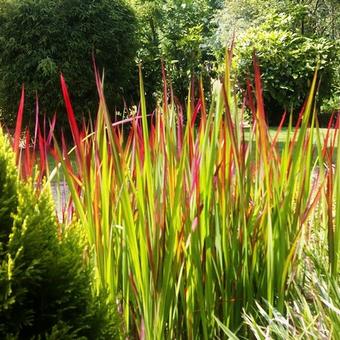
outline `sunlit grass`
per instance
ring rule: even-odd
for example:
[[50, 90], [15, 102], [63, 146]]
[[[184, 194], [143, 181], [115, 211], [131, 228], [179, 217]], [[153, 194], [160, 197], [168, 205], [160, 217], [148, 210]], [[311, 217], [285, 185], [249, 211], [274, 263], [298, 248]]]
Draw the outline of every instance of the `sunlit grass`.
[[[137, 111], [124, 121], [112, 123], [106, 106], [100, 77], [96, 74], [100, 106], [94, 127], [81, 130], [76, 122], [65, 81], [61, 78], [62, 87], [75, 147], [70, 151], [63, 140], [55, 139], [53, 153], [65, 178], [71, 197], [67, 210], [69, 219], [75, 214], [84, 228], [90, 248], [95, 252], [96, 289], [109, 288], [111, 301], [115, 301], [124, 319], [124, 330], [129, 336], [150, 339], [176, 338], [205, 339], [242, 336], [247, 337], [267, 329], [262, 323], [293, 312], [289, 309], [294, 294], [300, 294], [296, 287], [303, 286], [308, 268], [308, 252], [318, 245], [325, 260], [322, 268], [313, 267], [316, 276], [325, 271], [330, 278], [325, 285], [338, 277], [339, 267], [340, 207], [336, 202], [340, 202], [340, 141], [336, 137], [338, 130], [319, 130], [314, 103], [317, 72], [296, 128], [289, 124], [287, 129], [270, 130], [267, 126], [263, 103], [259, 67], [255, 64], [255, 101], [251, 106], [253, 118], [251, 129], [247, 132], [241, 127], [242, 111], [237, 106], [229, 76], [229, 54], [226, 63], [226, 76], [207, 113], [202, 86], [198, 100], [189, 94], [185, 112], [175, 104], [164, 77], [164, 101], [151, 115], [146, 110], [143, 81], [140, 75], [141, 103]], [[334, 332], [332, 324], [338, 319], [327, 316], [328, 335]], [[46, 151], [46, 139], [41, 137], [40, 152]], [[318, 244], [314, 239], [317, 234], [322, 235]], [[49, 160], [45, 153], [40, 164]], [[304, 303], [305, 297], [301, 295], [300, 304]]]

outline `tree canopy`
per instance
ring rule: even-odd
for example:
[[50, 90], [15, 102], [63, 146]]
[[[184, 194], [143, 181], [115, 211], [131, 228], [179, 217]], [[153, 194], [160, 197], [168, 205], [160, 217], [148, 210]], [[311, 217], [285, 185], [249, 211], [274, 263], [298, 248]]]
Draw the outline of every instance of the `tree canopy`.
[[[96, 110], [98, 102], [91, 58], [95, 57], [99, 69], [105, 69], [105, 86], [107, 99], [111, 105], [122, 102], [121, 96], [128, 96], [129, 82], [132, 75], [137, 45], [135, 32], [136, 28], [136, 19], [133, 10], [122, 0], [100, 0], [96, 1], [88, 0], [1, 0], [0, 7], [0, 106], [2, 110], [2, 116], [8, 124], [15, 117], [22, 84], [25, 84], [26, 96], [26, 108], [28, 116], [34, 112], [35, 102], [35, 95], [39, 97], [40, 110], [52, 115], [57, 110], [63, 112], [63, 105], [59, 83], [59, 74], [63, 73], [69, 85], [76, 111], [80, 114]], [[62, 123], [63, 117], [59, 114], [58, 118]]]
[[155, 94], [156, 90], [160, 88], [161, 76], [161, 60], [164, 61], [168, 76], [172, 84], [175, 94], [184, 102], [190, 82], [191, 74], [211, 76], [212, 66], [216, 60], [212, 46], [210, 42], [215, 30], [216, 25], [213, 18], [219, 8], [222, 7], [223, 1], [219, 0], [190, 0], [185, 1], [173, 0], [135, 0], [131, 2], [138, 13], [140, 25], [140, 39], [141, 47], [138, 53], [139, 60], [143, 65], [143, 70], [147, 92]]

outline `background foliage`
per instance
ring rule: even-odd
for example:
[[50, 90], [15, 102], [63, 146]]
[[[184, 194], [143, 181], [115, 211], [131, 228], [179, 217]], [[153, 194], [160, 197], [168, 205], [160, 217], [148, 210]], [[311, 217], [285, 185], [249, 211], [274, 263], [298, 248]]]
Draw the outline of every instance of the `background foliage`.
[[235, 62], [238, 72], [239, 85], [244, 91], [246, 88], [246, 79], [253, 79], [253, 52], [254, 50], [261, 65], [262, 77], [264, 89], [264, 98], [266, 105], [267, 116], [269, 124], [274, 125], [279, 124], [282, 115], [284, 111], [291, 112], [293, 109], [297, 117], [299, 109], [305, 100], [315, 69], [319, 64], [320, 83], [318, 96], [320, 103], [324, 98], [328, 98], [332, 92], [332, 86], [334, 78], [334, 71], [336, 56], [335, 46], [328, 40], [324, 38], [313, 39], [301, 36], [286, 30], [279, 29], [273, 30], [267, 30], [261, 27], [259, 28], [249, 29], [245, 35], [238, 42], [235, 49], [236, 56]]
[[[10, 126], [15, 114], [22, 82], [26, 87], [26, 107], [29, 120], [35, 107], [35, 94], [39, 96], [41, 110], [52, 116], [57, 109], [59, 126], [65, 124], [63, 105], [59, 88], [58, 76], [62, 71], [73, 91], [72, 98], [78, 117], [96, 109], [95, 104], [97, 100], [91, 65], [93, 53], [101, 70], [105, 66], [105, 88], [107, 101], [110, 108], [122, 109], [123, 99], [128, 104], [138, 102], [138, 93], [133, 89], [137, 83], [135, 60], [143, 65], [147, 99], [151, 109], [161, 97], [161, 60], [163, 60], [175, 94], [181, 103], [185, 103], [188, 88], [192, 77], [203, 76], [206, 92], [210, 92], [211, 78], [216, 78], [224, 57], [225, 46], [229, 45], [235, 33], [237, 65], [239, 72], [239, 86], [244, 88], [242, 81], [246, 75], [251, 77], [251, 61], [254, 48], [258, 49], [258, 57], [263, 74], [266, 108], [273, 113], [271, 123], [275, 124], [280, 119], [282, 111], [293, 109], [298, 112], [317, 60], [321, 60], [320, 106], [324, 112], [330, 112], [339, 107], [340, 77], [339, 45], [340, 29], [340, 3], [335, 0], [302, 0], [298, 2], [290, 0], [229, 0], [141, 0], [97, 1], [5, 0], [0, 1], [0, 117]], [[274, 76], [276, 83], [270, 82]]]
[[224, 2], [220, 0], [193, 0], [188, 1], [170, 0], [135, 0], [131, 2], [139, 15], [140, 31], [139, 37], [141, 44], [138, 54], [139, 61], [143, 64], [143, 71], [148, 99], [157, 97], [157, 92], [160, 88], [161, 74], [161, 60], [164, 61], [168, 75], [175, 93], [182, 103], [184, 103], [192, 75], [204, 75], [206, 87], [210, 85], [208, 77], [214, 75], [215, 53], [210, 42], [216, 25], [212, 18]]
[[73, 94], [73, 102], [79, 116], [97, 109], [96, 104], [98, 100], [92, 66], [92, 56], [94, 55], [99, 68], [105, 68], [105, 87], [109, 105], [122, 104], [122, 96], [129, 98], [130, 82], [133, 72], [133, 63], [137, 47], [135, 34], [136, 22], [134, 11], [122, 0], [109, 1], [73, 0], [62, 1], [46, 0], [0, 0], [0, 106], [2, 110], [1, 116], [9, 125], [16, 116], [17, 106], [22, 84], [25, 83], [26, 93], [26, 109], [28, 118], [34, 112], [35, 104], [35, 96], [38, 95], [41, 111], [51, 115], [57, 110], [59, 112], [58, 121], [62, 124], [65, 120], [62, 115], [63, 107], [59, 82], [59, 76], [61, 71], [74, 90]]
[[252, 78], [252, 57], [255, 49], [261, 67], [262, 77], [264, 84], [264, 96], [266, 108], [270, 115], [269, 122], [275, 125], [279, 122], [283, 111], [293, 109], [296, 117], [302, 104], [315, 68], [318, 61], [320, 62], [320, 79], [319, 106], [323, 104], [323, 110], [331, 111], [339, 108], [340, 80], [339, 76], [340, 70], [339, 47], [340, 27], [339, 23], [340, 3], [332, 0], [314, 1], [304, 1], [278, 0], [274, 1], [234, 0], [225, 2], [224, 7], [215, 18], [218, 24], [215, 37], [215, 46], [223, 51], [223, 46], [230, 44], [235, 33], [235, 44], [236, 64], [239, 74], [240, 87], [244, 90], [246, 77]]
[[[222, 45], [229, 44], [235, 31], [236, 36], [242, 35], [247, 29], [256, 27], [263, 22], [273, 22], [276, 16], [288, 18], [285, 22], [281, 21], [280, 23], [293, 32], [306, 36], [313, 37], [323, 37], [335, 40], [340, 37], [340, 28], [339, 17], [340, 3], [336, 0], [303, 0], [299, 1], [289, 0], [274, 0], [270, 1], [262, 0], [232, 0], [224, 2], [224, 5], [216, 17], [218, 27], [215, 38], [218, 44]], [[275, 25], [271, 26], [274, 30]]]

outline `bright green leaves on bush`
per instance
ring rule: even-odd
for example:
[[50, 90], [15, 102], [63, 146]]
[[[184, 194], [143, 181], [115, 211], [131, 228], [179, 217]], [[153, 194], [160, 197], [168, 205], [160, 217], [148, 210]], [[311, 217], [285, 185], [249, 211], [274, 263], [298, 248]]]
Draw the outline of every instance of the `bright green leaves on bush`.
[[340, 32], [338, 22], [340, 15], [340, 6], [338, 1], [328, 0], [319, 1], [315, 0], [306, 0], [298, 1], [233, 0], [225, 2], [223, 9], [219, 12], [216, 18], [218, 25], [216, 33], [216, 40], [222, 49], [235, 38], [235, 63], [237, 67], [237, 80], [242, 90], [246, 89], [246, 78], [253, 78], [252, 64], [254, 51], [256, 51], [258, 61], [261, 67], [261, 71], [264, 91], [264, 98], [268, 115], [268, 122], [273, 125], [278, 125], [285, 109], [289, 114], [293, 109], [295, 121], [298, 116], [306, 94], [308, 92], [315, 67], [319, 62], [319, 91], [317, 101], [318, 106], [322, 106], [323, 111], [331, 112], [339, 107], [340, 41], [339, 43]]
[[245, 35], [237, 41], [235, 49], [235, 62], [238, 72], [239, 85], [244, 91], [246, 88], [246, 79], [253, 79], [252, 63], [254, 50], [255, 51], [261, 68], [262, 78], [264, 90], [264, 97], [269, 124], [278, 124], [284, 111], [290, 112], [293, 109], [297, 116], [310, 86], [310, 80], [313, 76], [314, 71], [317, 65], [319, 65], [320, 84], [318, 95], [319, 102], [329, 97], [332, 89], [334, 73], [334, 65], [336, 58], [336, 49], [334, 44], [322, 38], [316, 39], [312, 39], [304, 37], [286, 30], [268, 30], [262, 27], [259, 28], [249, 29]]

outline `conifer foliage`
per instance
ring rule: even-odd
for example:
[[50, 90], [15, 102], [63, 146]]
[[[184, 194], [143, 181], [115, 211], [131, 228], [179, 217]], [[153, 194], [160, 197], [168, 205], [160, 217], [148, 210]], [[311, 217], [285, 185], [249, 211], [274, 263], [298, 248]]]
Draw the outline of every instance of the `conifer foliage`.
[[8, 141], [0, 129], [0, 316], [0, 339], [31, 339], [41, 338], [58, 339], [114, 339], [117, 335], [115, 331], [117, 327], [113, 308], [104, 301], [105, 296], [95, 297], [91, 285], [91, 273], [90, 266], [84, 264], [79, 235], [76, 227], [70, 229], [61, 236], [57, 232], [57, 223], [50, 193], [48, 191], [39, 193], [35, 192], [31, 183], [23, 183], [18, 180], [12, 151]]

